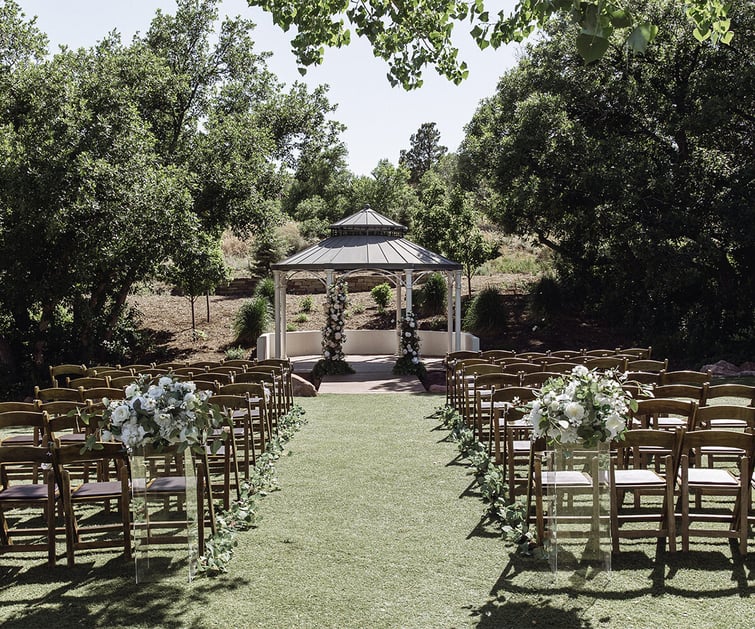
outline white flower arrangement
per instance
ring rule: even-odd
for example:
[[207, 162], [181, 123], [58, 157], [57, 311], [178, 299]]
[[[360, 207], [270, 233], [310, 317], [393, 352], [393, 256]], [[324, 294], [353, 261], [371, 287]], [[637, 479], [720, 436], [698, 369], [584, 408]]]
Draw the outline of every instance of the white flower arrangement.
[[168, 376], [161, 377], [152, 385], [150, 376], [143, 376], [125, 389], [125, 400], [102, 399], [105, 407], [100, 425], [104, 442], [113, 439], [121, 442], [129, 450], [146, 445], [152, 445], [158, 448], [176, 444], [180, 451], [190, 448], [195, 449], [204, 445], [211, 431], [222, 426], [223, 420], [219, 410], [209, 403], [211, 392], [198, 390], [193, 382], [177, 381]]
[[401, 322], [399, 356], [397, 364], [394, 368], [394, 373], [421, 373], [425, 369], [420, 357], [420, 340], [418, 327], [416, 319], [412, 312], [407, 312]]
[[326, 318], [328, 322], [322, 331], [322, 342], [323, 356], [326, 361], [343, 361], [345, 357], [342, 347], [346, 339], [345, 330], [345, 311], [347, 302], [348, 286], [344, 278], [338, 278], [328, 289], [326, 309]]
[[549, 445], [572, 444], [591, 448], [600, 443], [622, 438], [630, 418], [630, 412], [637, 409], [637, 402], [622, 387], [623, 376], [613, 371], [599, 372], [580, 365], [574, 368], [570, 374], [548, 380], [539, 391], [535, 400], [528, 404], [529, 412], [528, 418], [533, 426], [532, 438], [545, 437]]

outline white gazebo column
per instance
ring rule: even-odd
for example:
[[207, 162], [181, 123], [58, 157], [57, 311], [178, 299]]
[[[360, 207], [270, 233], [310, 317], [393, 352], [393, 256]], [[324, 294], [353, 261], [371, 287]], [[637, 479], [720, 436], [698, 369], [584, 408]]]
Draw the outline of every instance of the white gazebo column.
[[283, 273], [279, 279], [280, 289], [280, 298], [279, 296], [280, 312], [281, 344], [280, 351], [276, 357], [279, 358], [287, 358], [287, 315], [286, 311], [287, 307], [287, 274]]
[[412, 269], [405, 269], [406, 283], [406, 313], [413, 312], [413, 297], [412, 274]]
[[400, 336], [401, 330], [401, 318], [402, 296], [402, 280], [401, 273], [396, 273], [395, 277], [396, 295], [396, 319], [395, 323], [396, 329], [397, 355], [399, 355], [401, 350], [401, 340]]
[[455, 273], [456, 294], [455, 297], [456, 301], [455, 324], [455, 351], [459, 351], [461, 348], [461, 298], [462, 276], [462, 271], [458, 269]]
[[276, 270], [273, 271], [274, 289], [274, 356], [280, 359], [282, 350], [281, 325], [281, 293], [280, 289], [281, 285], [281, 272]]
[[453, 338], [454, 324], [453, 320], [454, 302], [454, 292], [453, 294], [454, 287], [453, 276], [450, 271], [446, 271], [447, 289], [447, 324], [448, 346], [448, 352], [453, 352]]

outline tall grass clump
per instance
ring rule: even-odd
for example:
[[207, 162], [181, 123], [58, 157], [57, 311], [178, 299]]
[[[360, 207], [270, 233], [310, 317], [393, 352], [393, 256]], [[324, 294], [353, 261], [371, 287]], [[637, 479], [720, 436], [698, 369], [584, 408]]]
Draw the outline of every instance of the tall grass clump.
[[270, 302], [264, 297], [258, 296], [245, 302], [240, 308], [234, 320], [234, 331], [237, 336], [236, 342], [248, 347], [255, 345], [258, 337], [269, 329], [271, 323], [272, 315]]
[[255, 288], [255, 296], [265, 298], [270, 304], [274, 304], [275, 294], [275, 284], [273, 278], [269, 277], [262, 278], [257, 284]]
[[392, 291], [390, 285], [385, 282], [374, 287], [371, 291], [371, 296], [378, 308], [378, 312], [384, 312], [392, 298]]
[[488, 286], [480, 291], [478, 295], [473, 299], [463, 319], [463, 328], [475, 334], [486, 334], [503, 329], [506, 319], [502, 297], [497, 287]]
[[447, 304], [447, 286], [446, 281], [442, 274], [438, 273], [433, 273], [426, 281], [420, 292], [419, 297], [423, 314], [428, 315], [440, 314], [445, 312]]

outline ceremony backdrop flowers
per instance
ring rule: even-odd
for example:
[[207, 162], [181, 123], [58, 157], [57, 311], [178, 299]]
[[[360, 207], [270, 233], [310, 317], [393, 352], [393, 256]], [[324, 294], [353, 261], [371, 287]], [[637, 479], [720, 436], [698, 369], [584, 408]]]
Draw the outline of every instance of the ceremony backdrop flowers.
[[[121, 442], [129, 450], [146, 445], [152, 445], [158, 448], [176, 444], [180, 451], [190, 448], [197, 449], [204, 445], [212, 431], [223, 426], [223, 419], [218, 408], [210, 404], [210, 392], [198, 390], [193, 382], [177, 381], [168, 376], [161, 377], [152, 385], [150, 376], [143, 376], [125, 389], [125, 400], [103, 400], [105, 407], [100, 423], [103, 441], [114, 439]], [[90, 448], [95, 446], [94, 437], [86, 443]], [[222, 440], [222, 430], [217, 439]]]
[[420, 340], [416, 318], [412, 312], [407, 312], [401, 322], [400, 332], [399, 357], [393, 369], [394, 374], [412, 374], [423, 375], [426, 369], [420, 358]]
[[637, 409], [637, 402], [622, 387], [621, 376], [612, 370], [602, 373], [580, 365], [574, 368], [570, 374], [548, 380], [537, 394], [537, 398], [529, 404], [529, 418], [533, 426], [533, 438], [545, 437], [549, 445], [572, 444], [591, 448], [600, 443], [621, 437], [627, 429], [631, 411]]
[[315, 365], [314, 372], [316, 377], [326, 374], [336, 374], [353, 373], [353, 371], [345, 361], [345, 355], [343, 351], [343, 345], [346, 339], [345, 330], [345, 314], [348, 298], [348, 286], [346, 280], [342, 277], [334, 281], [328, 289], [326, 307], [326, 322], [322, 330], [322, 359]]

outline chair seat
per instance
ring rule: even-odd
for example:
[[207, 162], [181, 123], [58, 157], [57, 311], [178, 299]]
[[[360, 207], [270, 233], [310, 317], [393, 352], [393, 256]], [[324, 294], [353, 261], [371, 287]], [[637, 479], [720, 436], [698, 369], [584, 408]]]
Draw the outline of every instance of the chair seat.
[[511, 444], [511, 454], [526, 454], [530, 452], [532, 442], [529, 440], [514, 440]]
[[556, 486], [575, 487], [579, 486], [592, 487], [592, 478], [584, 472], [567, 470], [560, 470], [558, 471], [547, 471], [542, 474], [543, 485], [550, 486]]
[[184, 476], [166, 476], [164, 477], [158, 477], [148, 484], [147, 491], [149, 493], [172, 492], [185, 491], [186, 487], [186, 481]]
[[711, 429], [727, 429], [725, 428], [734, 429], [746, 429], [748, 426], [747, 422], [745, 421], [733, 419], [711, 419], [709, 422]]
[[727, 470], [712, 468], [690, 468], [688, 471], [688, 481], [690, 486], [695, 485], [727, 486], [738, 487], [740, 482]]
[[108, 482], [92, 482], [83, 484], [72, 491], [72, 498], [80, 500], [94, 498], [101, 498], [111, 496], [118, 499], [121, 495], [121, 483], [116, 481], [110, 481]]
[[[44, 484], [20, 484], [13, 485], [0, 492], [0, 502], [7, 501], [33, 501], [46, 499], [48, 496], [48, 486]], [[55, 492], [57, 495], [57, 487]]]
[[30, 433], [22, 434], [10, 436], [0, 440], [0, 444], [5, 445], [36, 445], [38, 441], [35, 441], [34, 435]]
[[651, 470], [647, 469], [617, 469], [615, 472], [615, 482], [617, 486], [627, 487], [638, 486], [648, 487], [649, 486], [665, 486], [665, 479]]

